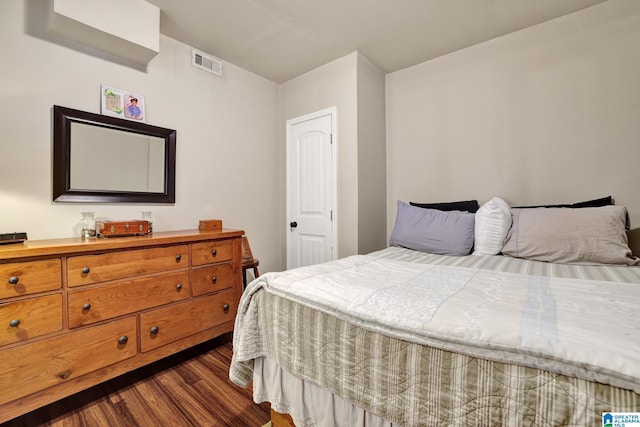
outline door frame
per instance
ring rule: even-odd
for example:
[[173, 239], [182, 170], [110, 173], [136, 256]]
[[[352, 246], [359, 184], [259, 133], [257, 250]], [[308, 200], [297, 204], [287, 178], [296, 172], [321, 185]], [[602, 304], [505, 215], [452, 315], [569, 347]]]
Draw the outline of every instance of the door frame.
[[292, 257], [291, 232], [288, 227], [291, 221], [290, 202], [290, 195], [289, 191], [291, 187], [290, 182], [291, 177], [289, 156], [291, 151], [290, 147], [293, 142], [291, 139], [291, 127], [299, 123], [319, 118], [327, 115], [331, 115], [331, 188], [332, 218], [331, 225], [332, 229], [331, 256], [331, 260], [338, 259], [338, 244], [337, 225], [339, 219], [337, 197], [337, 162], [338, 158], [337, 151], [337, 107], [333, 106], [328, 108], [286, 120], [286, 145], [285, 149], [286, 167], [286, 220], [285, 224], [286, 236], [286, 266], [289, 270]]

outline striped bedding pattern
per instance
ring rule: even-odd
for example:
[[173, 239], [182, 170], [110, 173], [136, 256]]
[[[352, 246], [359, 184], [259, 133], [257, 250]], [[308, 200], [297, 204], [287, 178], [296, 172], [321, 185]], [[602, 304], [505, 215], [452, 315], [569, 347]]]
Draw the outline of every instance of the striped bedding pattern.
[[[298, 377], [316, 384], [366, 410], [394, 423], [409, 426], [451, 425], [570, 426], [601, 425], [602, 412], [640, 412], [640, 395], [629, 390], [533, 368], [492, 361], [430, 347], [383, 335], [275, 294], [258, 290], [253, 294], [246, 315], [259, 330], [244, 331], [239, 327], [234, 338], [234, 353], [230, 376], [235, 383], [246, 386], [252, 379], [251, 360], [263, 356], [271, 358], [283, 369]], [[442, 265], [496, 270], [542, 276], [640, 283], [640, 268], [620, 267], [554, 265], [505, 257], [449, 257], [433, 255], [397, 248], [389, 248], [371, 255], [385, 259]]]
[[409, 262], [483, 269], [531, 275], [617, 282], [640, 283], [640, 267], [609, 265], [588, 265], [558, 264], [534, 261], [505, 256], [445, 256], [421, 252], [398, 247], [390, 247], [383, 250], [369, 254], [385, 259]]

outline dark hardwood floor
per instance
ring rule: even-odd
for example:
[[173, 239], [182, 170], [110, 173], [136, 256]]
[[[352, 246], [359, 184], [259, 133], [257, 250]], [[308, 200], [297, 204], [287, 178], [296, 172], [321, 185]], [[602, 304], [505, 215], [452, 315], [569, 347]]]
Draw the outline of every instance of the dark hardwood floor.
[[36, 426], [75, 427], [93, 426], [126, 427], [133, 426], [148, 427], [209, 426], [260, 427], [269, 421], [269, 404], [253, 404], [251, 389], [244, 389], [233, 384], [227, 377], [232, 354], [231, 335], [227, 334], [223, 336], [81, 392], [5, 423], [1, 427], [32, 427]]

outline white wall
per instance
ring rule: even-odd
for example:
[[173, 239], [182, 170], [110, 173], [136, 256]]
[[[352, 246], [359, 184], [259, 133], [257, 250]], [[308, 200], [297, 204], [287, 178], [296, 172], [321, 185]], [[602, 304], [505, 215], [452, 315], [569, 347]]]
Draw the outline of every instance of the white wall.
[[[164, 36], [160, 38], [160, 53], [142, 70], [83, 51], [76, 46], [67, 47], [32, 34], [28, 27], [32, 21], [28, 14], [32, 1], [2, 1], [0, 5], [0, 49], [3, 58], [0, 62], [0, 160], [0, 232], [26, 231], [30, 239], [61, 238], [79, 235], [80, 211], [95, 211], [98, 217], [118, 220], [139, 218], [141, 210], [153, 210], [154, 231], [189, 229], [197, 228], [199, 219], [221, 218], [225, 228], [244, 229], [250, 239], [254, 255], [259, 258], [263, 271], [280, 270], [284, 264], [281, 251], [272, 249], [284, 247], [278, 226], [285, 199], [281, 192], [281, 173], [284, 163], [280, 154], [278, 104], [278, 85], [229, 63], [224, 63], [224, 76], [220, 78], [190, 66], [191, 47]], [[147, 123], [177, 130], [176, 204], [172, 205], [103, 204], [52, 203], [52, 108], [53, 104], [99, 113], [101, 83], [145, 95]]]
[[[379, 88], [377, 73], [355, 52], [279, 86], [227, 62], [221, 79], [190, 66], [190, 47], [161, 35], [160, 52], [145, 69], [42, 37], [32, 31], [39, 26], [30, 14], [36, 1], [0, 1], [0, 46], [4, 57], [0, 64], [0, 160], [0, 232], [28, 231], [30, 240], [76, 236], [81, 211], [94, 210], [99, 217], [114, 219], [138, 218], [141, 210], [153, 210], [155, 231], [195, 228], [200, 218], [222, 218], [226, 227], [245, 229], [263, 271], [280, 270], [285, 264], [285, 156], [284, 123], [288, 119], [332, 106], [338, 106], [339, 217], [339, 257], [360, 252], [360, 247], [372, 244], [361, 235], [370, 216], [361, 207], [376, 204], [369, 199], [376, 185], [363, 179], [372, 171], [361, 170], [368, 153], [378, 153], [379, 140], [367, 145], [385, 128], [374, 122], [381, 97], [365, 92]], [[633, 0], [611, 0], [601, 5], [391, 74], [386, 76], [387, 195], [386, 211], [387, 233], [394, 223], [396, 199], [430, 201], [478, 198], [482, 203], [497, 194], [516, 204], [574, 201], [611, 194], [630, 209], [632, 225], [640, 226], [640, 197], [636, 161], [640, 156], [640, 3]], [[176, 205], [64, 204], [51, 202], [51, 108], [55, 104], [98, 113], [101, 83], [145, 95], [148, 123], [178, 130], [177, 195]]]
[[386, 223], [386, 150], [385, 127], [385, 76], [381, 70], [362, 55], [359, 55], [357, 76], [358, 142], [358, 253], [362, 254], [385, 248], [387, 244]]
[[388, 181], [387, 225], [389, 233], [395, 220], [395, 200], [434, 202], [478, 198], [481, 203], [496, 195], [514, 204], [574, 202], [612, 194], [617, 203], [629, 207], [632, 226], [640, 227], [640, 167], [640, 2], [633, 0], [612, 0], [591, 8], [387, 75], [387, 113]]
[[[281, 111], [282, 121], [301, 116], [333, 106], [337, 107], [337, 175], [337, 258], [380, 249], [386, 247], [386, 190], [385, 173], [386, 155], [385, 148], [384, 73], [360, 53], [355, 52], [295, 78], [281, 85]], [[283, 150], [282, 157], [287, 156]], [[282, 192], [287, 190], [283, 185]]]
[[[352, 53], [293, 79], [281, 85], [281, 110], [282, 126], [287, 120], [334, 106], [337, 106], [337, 137], [335, 141], [337, 145], [338, 180], [337, 210], [338, 258], [358, 252], [358, 186], [357, 163], [358, 159], [357, 146], [357, 53]], [[284, 196], [286, 190], [285, 171], [283, 168], [281, 192]], [[286, 156], [284, 136], [281, 155], [283, 160]], [[283, 126], [281, 132], [285, 136], [285, 130]], [[285, 223], [285, 214], [281, 222]]]

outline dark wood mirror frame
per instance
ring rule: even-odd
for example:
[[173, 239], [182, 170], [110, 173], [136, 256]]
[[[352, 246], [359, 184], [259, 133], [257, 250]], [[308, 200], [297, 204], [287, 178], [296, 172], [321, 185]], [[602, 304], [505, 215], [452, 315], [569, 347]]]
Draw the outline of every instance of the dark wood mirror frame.
[[[54, 105], [53, 110], [53, 202], [122, 203], [175, 203], [175, 197], [176, 131], [133, 121], [91, 113]], [[89, 125], [161, 138], [165, 140], [164, 171], [164, 192], [145, 192], [86, 190], [75, 190], [71, 188], [71, 126], [73, 122]]]

